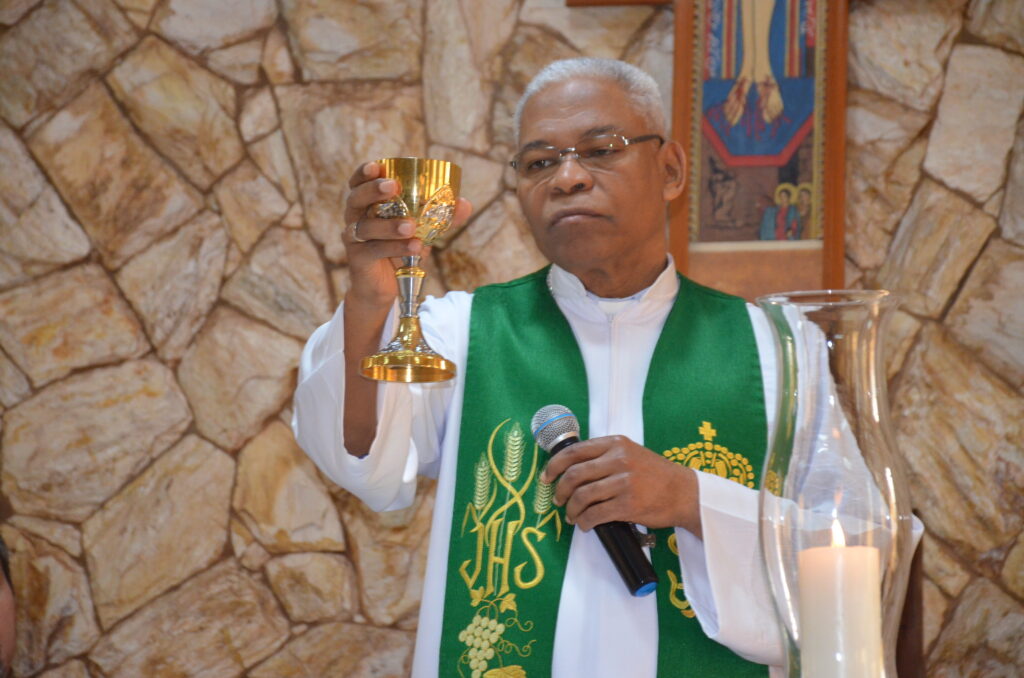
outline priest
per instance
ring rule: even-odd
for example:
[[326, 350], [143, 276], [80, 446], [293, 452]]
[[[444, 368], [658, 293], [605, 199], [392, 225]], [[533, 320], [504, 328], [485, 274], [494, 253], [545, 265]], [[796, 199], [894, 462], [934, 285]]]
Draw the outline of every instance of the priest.
[[[350, 290], [332, 320], [312, 334], [302, 356], [292, 425], [299, 443], [324, 473], [378, 511], [401, 509], [414, 501], [418, 474], [439, 479], [413, 670], [413, 676], [639, 677], [780, 675], [785, 652], [758, 552], [756, 490], [775, 410], [775, 364], [769, 326], [755, 306], [680, 277], [667, 250], [666, 204], [685, 190], [686, 160], [681, 145], [668, 138], [658, 87], [648, 74], [620, 61], [583, 58], [551, 63], [529, 84], [516, 111], [517, 150], [510, 161], [517, 178], [516, 193], [533, 237], [552, 265], [518, 280], [425, 300], [420, 313], [428, 344], [460, 366], [456, 380], [432, 385], [377, 384], [359, 377], [359, 359], [374, 352], [394, 330], [396, 290], [392, 258], [423, 253], [409, 220], [375, 218], [374, 205], [395, 196], [400, 188], [371, 161], [361, 166], [350, 180], [344, 238], [349, 260]], [[649, 554], [660, 581], [654, 594], [636, 598], [627, 590], [592, 528], [610, 521], [632, 522], [655, 537]], [[584, 440], [549, 459], [534, 445], [529, 428], [532, 414], [549, 403], [565, 405], [578, 415]], [[462, 199], [456, 207], [456, 226], [466, 221], [472, 207]]]

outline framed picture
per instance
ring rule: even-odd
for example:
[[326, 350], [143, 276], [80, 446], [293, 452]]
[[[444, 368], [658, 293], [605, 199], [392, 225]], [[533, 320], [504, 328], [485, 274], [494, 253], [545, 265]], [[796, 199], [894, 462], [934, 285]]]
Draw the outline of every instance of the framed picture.
[[676, 0], [673, 131], [687, 149], [689, 177], [687, 193], [671, 205], [671, 248], [680, 267], [696, 281], [751, 299], [761, 294], [796, 289], [841, 288], [844, 281], [843, 252], [847, 0]]

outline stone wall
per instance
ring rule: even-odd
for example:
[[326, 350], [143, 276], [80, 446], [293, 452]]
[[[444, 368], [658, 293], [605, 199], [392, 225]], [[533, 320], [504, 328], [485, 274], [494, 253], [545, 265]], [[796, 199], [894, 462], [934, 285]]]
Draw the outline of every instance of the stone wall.
[[[301, 343], [344, 297], [348, 277], [338, 231], [346, 180], [360, 160], [391, 154], [443, 154], [461, 162], [478, 217], [439, 248], [429, 282], [434, 293], [513, 277], [543, 263], [526, 232], [504, 163], [511, 151], [510, 111], [525, 84], [544, 62], [569, 55], [620, 56], [648, 68], [670, 92], [673, 13], [668, 8], [567, 8], [553, 0], [0, 0], [0, 390], [3, 536], [11, 547], [20, 626], [15, 675], [66, 678], [165, 675], [266, 677], [404, 675], [410, 663], [432, 503], [429, 487], [406, 512], [376, 515], [326, 481], [297, 448], [286, 424]], [[1024, 15], [1016, 0], [890, 0], [854, 3], [850, 13], [848, 282], [897, 289], [906, 301], [893, 331], [893, 406], [918, 508], [930, 531], [925, 543], [926, 647], [934, 675], [1005, 674], [1024, 661], [1024, 452], [1024, 125]]]

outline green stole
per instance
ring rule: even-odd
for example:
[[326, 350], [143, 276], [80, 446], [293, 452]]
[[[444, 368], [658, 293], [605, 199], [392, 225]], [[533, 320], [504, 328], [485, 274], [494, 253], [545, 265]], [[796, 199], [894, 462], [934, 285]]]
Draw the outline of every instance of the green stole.
[[[439, 675], [472, 678], [539, 678], [550, 675], [555, 625], [572, 532], [560, 508], [552, 504], [553, 487], [538, 480], [547, 456], [533, 442], [529, 425], [534, 412], [548, 404], [563, 404], [578, 416], [582, 433], [588, 431], [586, 371], [573, 331], [547, 289], [547, 268], [517, 280], [476, 289], [472, 307], [440, 653]], [[762, 375], [752, 327], [743, 300], [706, 288], [680, 276], [680, 289], [655, 348], [646, 380], [643, 402], [644, 445], [674, 461], [755, 487], [767, 441]], [[651, 558], [660, 579], [656, 593], [659, 623], [658, 676], [766, 676], [766, 667], [744, 660], [705, 635], [683, 594], [674, 529], [659, 529]]]

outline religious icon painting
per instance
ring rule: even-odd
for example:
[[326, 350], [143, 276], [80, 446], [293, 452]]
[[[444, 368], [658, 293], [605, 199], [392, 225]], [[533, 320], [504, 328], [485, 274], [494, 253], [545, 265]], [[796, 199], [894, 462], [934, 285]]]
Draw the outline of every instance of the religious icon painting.
[[676, 77], [674, 124], [676, 136], [686, 145], [690, 166], [688, 193], [673, 209], [673, 250], [695, 280], [750, 298], [779, 290], [842, 286], [842, 180], [845, 92], [845, 0], [693, 0], [677, 2]]

